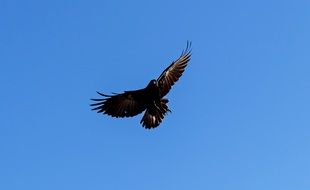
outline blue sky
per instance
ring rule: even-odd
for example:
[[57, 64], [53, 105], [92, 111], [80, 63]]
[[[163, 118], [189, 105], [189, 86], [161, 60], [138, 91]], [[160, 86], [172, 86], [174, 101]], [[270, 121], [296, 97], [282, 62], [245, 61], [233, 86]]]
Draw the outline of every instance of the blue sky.
[[[67, 0], [40, 1], [2, 0], [0, 4], [0, 81], [1, 85], [0, 128], [0, 189], [11, 190], [37, 190], [98, 189], [121, 190], [125, 189], [144, 190], [172, 189], [253, 190], [310, 190], [310, 74], [310, 1], [266, 1], [225, 0], [215, 1], [148, 1], [136, 0], [131, 1]], [[168, 95], [171, 112], [156, 130], [144, 130], [139, 123], [142, 115], [127, 119], [114, 119], [90, 111], [90, 98], [97, 98], [96, 90], [107, 93], [142, 88], [152, 79], [157, 77], [185, 48], [187, 39], [192, 41], [193, 57], [184, 75]]]

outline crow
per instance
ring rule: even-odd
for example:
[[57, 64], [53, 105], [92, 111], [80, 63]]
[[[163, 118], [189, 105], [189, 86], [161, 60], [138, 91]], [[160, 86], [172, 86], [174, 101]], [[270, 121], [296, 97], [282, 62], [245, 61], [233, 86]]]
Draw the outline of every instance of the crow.
[[96, 92], [104, 98], [98, 99], [90, 99], [96, 102], [89, 106], [94, 106], [92, 110], [96, 110], [98, 113], [102, 113], [116, 118], [131, 117], [139, 114], [145, 111], [143, 116], [140, 122], [144, 128], [149, 129], [158, 127], [164, 118], [167, 112], [171, 112], [167, 106], [168, 100], [164, 98], [168, 93], [173, 85], [177, 82], [183, 73], [187, 65], [191, 58], [191, 42], [187, 42], [186, 49], [182, 51], [181, 55], [166, 68], [157, 79], [151, 80], [146, 87], [142, 89], [129, 91], [125, 91], [122, 93], [112, 93], [112, 95], [108, 95], [98, 92]]

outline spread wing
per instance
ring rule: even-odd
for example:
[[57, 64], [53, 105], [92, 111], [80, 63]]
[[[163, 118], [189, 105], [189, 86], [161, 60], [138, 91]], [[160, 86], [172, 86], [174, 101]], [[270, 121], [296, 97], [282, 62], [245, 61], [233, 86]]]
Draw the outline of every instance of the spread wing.
[[179, 79], [182, 75], [188, 62], [190, 61], [191, 57], [191, 42], [187, 42], [187, 46], [178, 59], [173, 62], [172, 63], [171, 65], [164, 70], [157, 80], [160, 89], [161, 95], [161, 97], [163, 97], [168, 93], [171, 88], [175, 83], [175, 82], [179, 80]]
[[105, 98], [99, 99], [90, 99], [97, 102], [98, 103], [94, 103], [90, 105], [95, 107], [91, 110], [99, 110], [96, 112], [109, 115], [113, 117], [131, 117], [136, 115], [144, 111], [146, 108], [144, 101], [145, 94], [144, 89], [140, 89], [142, 90], [130, 91], [126, 91], [123, 93], [119, 94], [107, 95], [97, 92], [100, 95], [104, 97]]

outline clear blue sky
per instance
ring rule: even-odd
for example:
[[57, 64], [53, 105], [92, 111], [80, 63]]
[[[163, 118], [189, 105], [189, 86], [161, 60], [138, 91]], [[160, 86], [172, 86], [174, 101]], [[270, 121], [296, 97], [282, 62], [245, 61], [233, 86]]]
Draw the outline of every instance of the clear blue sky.
[[[161, 189], [174, 190], [207, 190], [310, 190], [310, 17], [310, 1], [261, 0], [257, 1], [236, 0], [200, 1], [161, 0], [153, 1], [134, 0], [130, 1], [70, 0], [37, 1], [1, 0], [0, 5], [0, 78], [1, 89], [0, 124], [0, 189], [5, 190], [103, 190], [157, 190]], [[107, 93], [142, 88], [152, 79], [157, 77], [185, 48], [187, 39], [193, 42], [193, 57], [184, 75], [168, 95], [171, 112], [165, 119], [161, 126], [154, 130], [144, 130], [139, 123], [142, 115], [127, 119], [114, 119], [90, 111], [90, 98], [97, 98], [96, 90]]]

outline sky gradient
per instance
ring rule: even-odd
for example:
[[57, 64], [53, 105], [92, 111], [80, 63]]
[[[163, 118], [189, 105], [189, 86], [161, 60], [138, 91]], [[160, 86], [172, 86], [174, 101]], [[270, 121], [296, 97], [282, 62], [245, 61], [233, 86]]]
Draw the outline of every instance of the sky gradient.
[[[289, 1], [269, 0], [251, 1], [241, 0], [199, 1], [165, 0], [151, 1], [135, 0], [131, 1], [67, 0], [40, 1], [2, 0], [0, 4], [0, 82], [1, 86], [0, 127], [0, 189], [7, 190], [82, 190], [86, 189], [97, 190], [107, 189], [112, 190], [152, 190], [167, 189], [186, 190], [190, 189], [201, 190], [306, 190], [310, 189], [310, 30], [310, 0]], [[96, 91], [107, 93], [144, 88], [151, 79], [156, 78], [185, 49], [187, 40], [192, 41], [192, 59], [182, 77], [168, 94], [170, 112], [159, 127], [154, 130], [144, 130], [139, 123], [142, 115], [125, 119], [115, 119], [90, 111], [90, 98], [98, 98]]]

